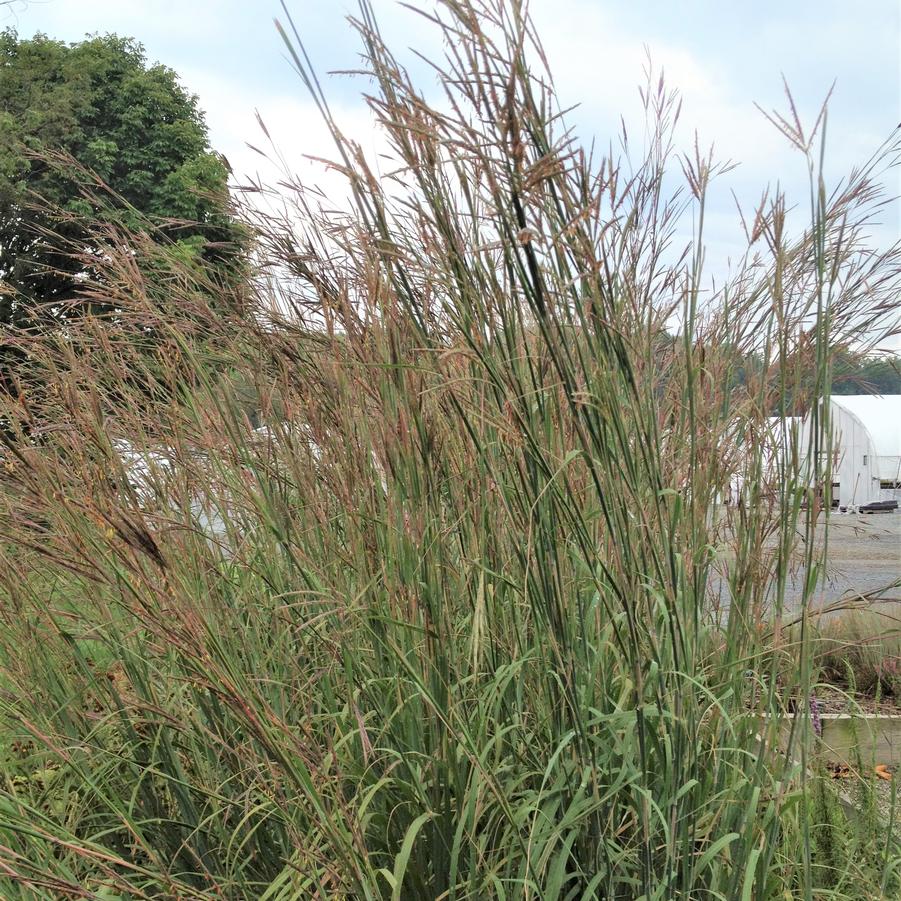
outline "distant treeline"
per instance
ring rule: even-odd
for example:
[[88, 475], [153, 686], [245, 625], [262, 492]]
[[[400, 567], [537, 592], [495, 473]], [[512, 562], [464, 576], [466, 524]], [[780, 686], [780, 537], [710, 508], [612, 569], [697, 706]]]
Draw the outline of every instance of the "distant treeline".
[[[839, 395], [869, 394], [874, 395], [901, 395], [901, 354], [864, 354], [844, 348], [833, 349], [830, 394]], [[784, 415], [787, 410], [793, 415], [805, 415], [810, 407], [815, 386], [813, 366], [808, 379], [803, 376], [803, 367], [798, 370], [799, 380], [786, 386], [784, 400], [771, 394], [767, 404], [770, 408], [770, 415]], [[762, 356], [756, 353], [742, 353], [737, 350], [728, 383], [734, 388], [746, 386], [754, 392], [754, 385], [767, 384], [767, 367]], [[680, 339], [670, 331], [662, 331], [658, 336], [660, 351], [670, 350]], [[770, 372], [780, 364], [774, 359], [769, 365]]]
[[861, 356], [843, 352], [838, 358], [833, 369], [832, 393], [840, 395], [863, 394], [901, 394], [901, 362], [897, 357], [889, 358], [877, 356]]

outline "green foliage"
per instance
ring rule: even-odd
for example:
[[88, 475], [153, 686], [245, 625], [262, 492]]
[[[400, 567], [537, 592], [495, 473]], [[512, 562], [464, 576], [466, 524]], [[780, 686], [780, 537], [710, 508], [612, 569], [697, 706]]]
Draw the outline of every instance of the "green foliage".
[[[84, 268], [83, 251], [96, 240], [96, 227], [105, 220], [130, 229], [152, 231], [156, 239], [175, 245], [179, 255], [222, 267], [235, 257], [240, 234], [227, 211], [225, 163], [209, 147], [206, 129], [195, 98], [184, 91], [173, 71], [161, 65], [148, 66], [142, 46], [130, 39], [107, 35], [68, 45], [40, 35], [24, 41], [8, 30], [0, 34], [0, 276], [10, 290], [0, 296], [0, 322], [21, 322], [33, 313], [35, 304], [57, 305], [71, 298], [79, 286], [75, 274]], [[90, 233], [83, 218], [100, 214], [101, 221]], [[101, 192], [92, 182], [93, 175], [105, 185]], [[91, 199], [103, 194], [101, 207]]]
[[896, 356], [870, 356], [843, 352], [838, 355], [833, 367], [833, 393], [839, 395], [850, 394], [901, 394], [901, 360]]
[[[845, 347], [836, 347], [831, 350], [831, 393], [838, 395], [861, 394], [901, 394], [901, 363], [896, 355], [877, 356], [851, 352]], [[785, 386], [783, 390], [768, 398], [767, 403], [774, 416], [778, 416], [782, 408], [790, 415], [806, 416], [810, 410], [816, 389], [815, 371], [811, 369], [794, 384]], [[769, 367], [772, 371], [768, 373], [762, 355], [757, 351], [741, 355], [731, 375], [729, 385], [730, 389], [752, 390], [769, 381], [778, 364]]]
[[[274, 319], [262, 294], [237, 328], [217, 315], [192, 266], [141, 240], [111, 250], [97, 265], [123, 310], [113, 324], [87, 316], [23, 342], [47, 376], [46, 390], [20, 404], [0, 397], [12, 436], [0, 460], [0, 749], [0, 864], [11, 898], [45, 891], [60, 897], [507, 901], [841, 898], [850, 880], [825, 827], [850, 821], [816, 796], [809, 723], [783, 715], [813, 679], [809, 642], [785, 644], [765, 626], [782, 609], [790, 571], [806, 568], [802, 605], [810, 604], [823, 563], [810, 471], [799, 454], [772, 458], [766, 438], [770, 400], [808, 378], [817, 397], [828, 393], [832, 339], [849, 339], [880, 297], [854, 295], [838, 270], [876, 267], [875, 291], [898, 282], [897, 258], [865, 247], [871, 187], [860, 172], [830, 203], [821, 195], [809, 233], [787, 244], [780, 196], [757, 217], [771, 259], [752, 255], [727, 292], [702, 304], [703, 231], [684, 255], [668, 256], [680, 209], [659, 195], [672, 168], [687, 174], [694, 220], [701, 223], [711, 161], [668, 157], [677, 100], [653, 79], [647, 92], [649, 151], [639, 158], [594, 160], [572, 147], [520, 5], [455, 1], [442, 5], [448, 58], [438, 72], [450, 103], [431, 109], [392, 58], [364, 2], [359, 30], [376, 87], [367, 89], [396, 156], [384, 187], [323, 109], [355, 198], [352, 211], [305, 210], [297, 222], [263, 222], [261, 254], [288, 301], [310, 318]], [[881, 854], [856, 868], [855, 893], [895, 892], [898, 846], [890, 829]], [[737, 366], [760, 353], [762, 384], [729, 391]], [[718, 500], [741, 476], [741, 502], [723, 510]], [[257, 405], [269, 429], [249, 430], [245, 403]], [[319, 90], [294, 43], [288, 43], [308, 88]], [[812, 138], [795, 139], [817, 179]], [[675, 308], [683, 310], [681, 335], [663, 334]], [[156, 337], [150, 353], [133, 339], [142, 329]], [[153, 279], [136, 277], [132, 247]], [[26, 441], [34, 420], [52, 425]]]
[[898, 873], [886, 868], [885, 854], [887, 841], [891, 842], [891, 835], [887, 835], [884, 812], [878, 810], [875, 801], [875, 788], [871, 781], [856, 781], [846, 793], [843, 798], [824, 773], [812, 782], [807, 814], [812, 824], [811, 841], [816, 863], [813, 868], [814, 896], [871, 901], [876, 898], [896, 897], [901, 888]]
[[834, 684], [845, 685], [852, 692], [859, 691], [865, 696], [894, 698], [896, 703], [901, 702], [901, 634], [894, 624], [891, 614], [880, 614], [878, 608], [874, 611], [852, 610], [826, 620], [814, 630], [811, 641], [817, 664], [823, 669], [824, 677]]

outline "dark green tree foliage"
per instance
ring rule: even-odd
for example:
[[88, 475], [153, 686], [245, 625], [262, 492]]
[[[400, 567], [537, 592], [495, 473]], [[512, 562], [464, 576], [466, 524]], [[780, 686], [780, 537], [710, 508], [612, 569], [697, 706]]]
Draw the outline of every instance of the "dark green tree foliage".
[[[845, 348], [835, 350], [830, 393], [837, 395], [855, 395], [859, 394], [890, 395], [901, 394], [901, 359], [896, 355], [863, 354]], [[759, 355], [747, 354], [739, 357], [733, 373], [731, 388], [742, 387], [762, 377], [764, 373], [764, 363]], [[809, 408], [811, 393], [814, 386], [812, 374], [808, 379], [802, 378], [798, 384], [787, 386], [786, 409], [794, 415], [805, 415]], [[771, 410], [772, 415], [780, 415], [781, 407], [775, 403]]]
[[220, 276], [227, 276], [236, 266], [239, 231], [227, 212], [226, 164], [209, 146], [206, 128], [195, 97], [186, 92], [171, 69], [161, 65], [148, 66], [143, 47], [133, 40], [107, 34], [70, 45], [41, 36], [21, 41], [13, 31], [0, 32], [0, 281], [0, 323], [21, 325], [39, 313], [56, 315], [78, 294], [78, 272], [84, 267], [71, 254], [92, 244], [87, 223], [98, 211], [85, 197], [85, 172], [63, 162], [69, 156], [96, 175], [109, 190], [100, 218], [132, 230], [147, 230], [150, 222], [156, 239], [170, 245], [181, 259], [189, 258]]
[[840, 395], [861, 394], [901, 394], [901, 361], [898, 357], [874, 356], [860, 356], [845, 352], [839, 355], [833, 369], [833, 378], [832, 393]]

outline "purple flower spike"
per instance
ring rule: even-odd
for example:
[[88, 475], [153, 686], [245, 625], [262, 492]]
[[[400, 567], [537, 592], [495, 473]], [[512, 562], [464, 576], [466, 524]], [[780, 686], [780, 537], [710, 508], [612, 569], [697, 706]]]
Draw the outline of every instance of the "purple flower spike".
[[811, 692], [809, 700], [809, 705], [812, 724], [814, 732], [817, 737], [822, 737], [822, 724], [819, 705], [817, 700]]

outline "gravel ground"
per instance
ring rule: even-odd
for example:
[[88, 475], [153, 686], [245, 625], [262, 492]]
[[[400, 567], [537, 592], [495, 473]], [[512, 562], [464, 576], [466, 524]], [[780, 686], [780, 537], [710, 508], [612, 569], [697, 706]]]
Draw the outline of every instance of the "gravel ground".
[[[830, 519], [825, 581], [818, 586], [813, 602], [813, 607], [826, 607], [843, 599], [853, 600], [857, 595], [870, 595], [882, 601], [897, 600], [896, 604], [888, 603], [880, 608], [887, 615], [901, 617], [901, 586], [889, 587], [901, 579], [901, 510], [892, 513], [870, 514], [833, 514]], [[787, 609], [796, 608], [801, 599], [804, 576], [803, 569], [799, 569], [789, 580], [786, 587]], [[711, 579], [711, 596], [723, 612], [728, 608], [728, 592], [725, 584], [718, 576]], [[826, 527], [821, 524], [817, 529], [816, 540], [821, 543], [826, 539]]]
[[[901, 614], [901, 586], [882, 591], [892, 583], [901, 580], [901, 511], [886, 514], [832, 515], [829, 525], [826, 582], [818, 589], [815, 605], [827, 605], [847, 596], [877, 592], [880, 599], [898, 599]], [[799, 573], [789, 587], [788, 600], [795, 601], [800, 600], [803, 575]], [[818, 541], [823, 542], [825, 535], [824, 527], [818, 527]]]

